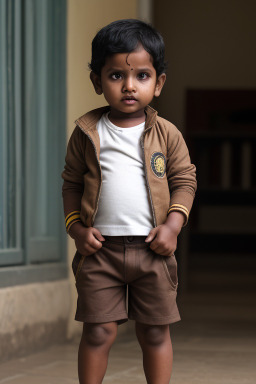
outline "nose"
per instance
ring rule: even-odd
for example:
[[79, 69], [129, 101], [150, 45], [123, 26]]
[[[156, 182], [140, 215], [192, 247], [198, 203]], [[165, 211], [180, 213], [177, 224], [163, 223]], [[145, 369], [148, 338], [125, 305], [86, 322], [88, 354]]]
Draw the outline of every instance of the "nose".
[[123, 92], [135, 92], [136, 90], [133, 78], [130, 76], [128, 76], [125, 80], [123, 86]]

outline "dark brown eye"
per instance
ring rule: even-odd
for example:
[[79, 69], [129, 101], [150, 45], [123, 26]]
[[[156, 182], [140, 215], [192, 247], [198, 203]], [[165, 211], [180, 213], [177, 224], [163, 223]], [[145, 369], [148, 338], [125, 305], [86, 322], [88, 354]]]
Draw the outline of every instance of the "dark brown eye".
[[115, 80], [118, 80], [122, 78], [121, 74], [119, 73], [115, 73], [111, 75], [111, 78]]
[[138, 77], [140, 80], [144, 80], [148, 78], [149, 76], [147, 73], [143, 72], [139, 74]]

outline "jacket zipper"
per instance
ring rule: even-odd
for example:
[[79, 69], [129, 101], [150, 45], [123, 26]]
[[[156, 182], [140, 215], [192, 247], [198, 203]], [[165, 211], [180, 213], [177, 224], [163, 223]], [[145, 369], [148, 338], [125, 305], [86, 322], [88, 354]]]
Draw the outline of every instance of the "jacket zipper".
[[[144, 167], [146, 182], [148, 188], [150, 200], [152, 212], [153, 214], [153, 219], [154, 227], [156, 227], [157, 226], [156, 221], [155, 213], [152, 199], [151, 192], [149, 185], [147, 174], [146, 163], [145, 158], [144, 143], [145, 131], [142, 135], [140, 140], [142, 149], [143, 151], [144, 163]], [[151, 128], [150, 126], [148, 129]]]
[[86, 136], [88, 137], [92, 144], [94, 148], [95, 154], [99, 168], [100, 174], [100, 188], [98, 190], [97, 201], [95, 210], [92, 217], [92, 221], [91, 226], [93, 226], [96, 214], [98, 209], [98, 205], [101, 192], [102, 186], [102, 178], [100, 162], [99, 162], [97, 154], [96, 147], [93, 141], [89, 135], [81, 128], [79, 124], [78, 125], [79, 127]]

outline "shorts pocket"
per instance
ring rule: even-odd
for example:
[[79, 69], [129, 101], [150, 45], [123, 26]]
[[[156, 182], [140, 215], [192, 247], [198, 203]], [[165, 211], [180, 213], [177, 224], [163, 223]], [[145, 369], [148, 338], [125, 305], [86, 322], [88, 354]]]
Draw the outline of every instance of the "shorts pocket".
[[76, 281], [77, 279], [79, 274], [83, 265], [83, 264], [85, 257], [86, 256], [82, 256], [77, 250], [76, 252], [72, 262], [72, 267], [73, 273], [75, 277]]
[[168, 257], [163, 256], [162, 261], [165, 272], [168, 279], [173, 289], [176, 290], [178, 285], [177, 265], [177, 262], [174, 254], [171, 256], [166, 256]]

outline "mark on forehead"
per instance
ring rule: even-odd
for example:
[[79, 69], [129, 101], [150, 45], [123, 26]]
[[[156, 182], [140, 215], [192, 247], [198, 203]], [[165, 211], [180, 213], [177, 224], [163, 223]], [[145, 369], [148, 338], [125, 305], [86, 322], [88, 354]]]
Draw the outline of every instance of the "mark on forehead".
[[[129, 67], [130, 65], [130, 63], [128, 63], [128, 57], [130, 54], [129, 52], [126, 58], [126, 62]], [[133, 70], [133, 68], [130, 69]]]
[[128, 62], [128, 60], [129, 52], [126, 58], [126, 62], [129, 67], [130, 65]]

